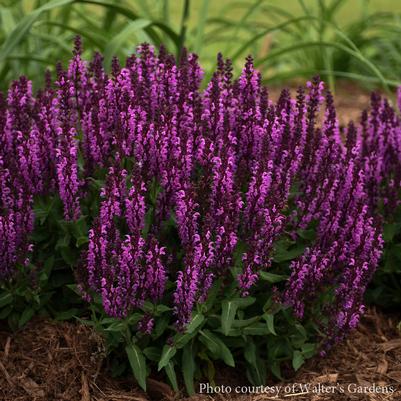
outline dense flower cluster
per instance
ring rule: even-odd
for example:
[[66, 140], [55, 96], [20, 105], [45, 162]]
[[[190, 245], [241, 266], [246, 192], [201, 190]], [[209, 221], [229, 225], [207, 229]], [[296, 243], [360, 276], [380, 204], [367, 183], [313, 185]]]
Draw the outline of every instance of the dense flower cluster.
[[[73, 57], [66, 71], [59, 64], [54, 86], [48, 75], [46, 86], [34, 98], [29, 80], [23, 77], [12, 85], [6, 98], [0, 97], [0, 264], [2, 277], [11, 276], [16, 263], [25, 263], [30, 247], [28, 239], [33, 227], [33, 196], [58, 195], [64, 205], [64, 218], [72, 222], [82, 218], [82, 205], [91, 190], [91, 180], [101, 181], [100, 206], [92, 210], [89, 244], [83, 253], [80, 272], [80, 288], [88, 300], [95, 293], [101, 296], [105, 310], [110, 316], [123, 317], [147, 300], [156, 303], [164, 297], [169, 280], [173, 283], [172, 301], [178, 327], [183, 328], [190, 320], [195, 304], [205, 301], [212, 283], [219, 278], [230, 281], [231, 272], [235, 272], [239, 292], [244, 296], [251, 292], [258, 280], [259, 272], [272, 266], [275, 242], [284, 235], [296, 240], [300, 230], [315, 227], [316, 237], [302, 255], [290, 263], [290, 276], [282, 298], [301, 319], [317, 298], [327, 297], [323, 307], [330, 320], [330, 337], [336, 340], [356, 325], [363, 309], [362, 296], [380, 258], [382, 243], [379, 222], [374, 213], [380, 201], [390, 209], [397, 200], [401, 179], [401, 120], [387, 101], [373, 95], [371, 112], [364, 114], [359, 125], [340, 129], [331, 95], [318, 78], [308, 83], [306, 89], [300, 88], [294, 100], [286, 90], [275, 103], [271, 99], [249, 57], [239, 78], [233, 79], [231, 63], [219, 56], [217, 69], [205, 89], [201, 90], [202, 72], [195, 55], [184, 53], [179, 63], [162, 48], [157, 56], [152, 46], [142, 45], [121, 67], [115, 59], [111, 75], [105, 73], [99, 53], [90, 64], [81, 59], [81, 44], [77, 39]], [[153, 320], [151, 314], [139, 324], [144, 333], [152, 330]]]

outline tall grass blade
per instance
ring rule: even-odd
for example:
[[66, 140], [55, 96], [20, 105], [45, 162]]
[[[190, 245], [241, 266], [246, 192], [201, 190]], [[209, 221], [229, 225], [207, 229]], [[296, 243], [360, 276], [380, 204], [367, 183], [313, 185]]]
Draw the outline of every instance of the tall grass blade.
[[346, 46], [339, 43], [333, 42], [309, 41], [311, 42], [303, 42], [295, 44], [273, 51], [267, 56], [260, 59], [254, 64], [257, 66], [264, 65], [271, 61], [280, 56], [298, 51], [304, 49], [316, 47], [331, 47], [344, 52], [352, 56], [360, 61], [372, 70], [372, 71], [378, 78], [385, 89], [388, 90], [388, 85], [387, 87], [386, 81], [379, 69], [368, 59], [361, 54], [361, 53], [349, 48]]
[[75, 0], [53, 0], [28, 14], [22, 19], [8, 36], [0, 50], [0, 62], [4, 61], [15, 49], [29, 31], [33, 23], [40, 18], [41, 14], [45, 11], [48, 11], [55, 8], [69, 4], [70, 4]]
[[185, 43], [186, 37], [188, 18], [189, 20], [190, 6], [190, 0], [184, 0], [184, 4], [183, 9], [181, 21], [180, 31], [178, 44], [177, 51], [177, 59], [179, 60]]
[[151, 21], [143, 19], [138, 19], [131, 22], [118, 34], [108, 43], [104, 51], [104, 62], [107, 67], [109, 67], [111, 63], [113, 56], [117, 55], [122, 46], [126, 43], [127, 39], [135, 35], [139, 41], [139, 43], [143, 42], [147, 42], [152, 43], [151, 39], [146, 33], [145, 28], [151, 26]]
[[100, 49], [104, 47], [107, 43], [107, 39], [103, 36], [99, 34], [92, 32], [89, 33], [87, 30], [82, 29], [71, 26], [61, 23], [49, 21], [41, 21], [41, 24], [62, 28], [63, 32], [70, 32], [80, 36], [87, 42], [87, 41], [92, 44], [96, 47]]
[[16, 23], [11, 10], [8, 8], [0, 8], [0, 16], [2, 31], [7, 35], [9, 35], [15, 27]]
[[194, 49], [196, 53], [200, 56], [201, 56], [201, 52], [202, 48], [205, 26], [207, 19], [209, 3], [209, 0], [203, 0], [201, 9], [199, 15], [198, 24], [195, 43]]
[[262, 0], [257, 0], [252, 6], [248, 8], [243, 16], [239, 22], [235, 27], [232, 38], [232, 41], [228, 41], [225, 49], [225, 53], [228, 54], [229, 52], [230, 46], [237, 41], [239, 31], [241, 30], [243, 26], [247, 21], [249, 17], [253, 14], [256, 9], [260, 7]]
[[270, 33], [281, 30], [289, 25], [297, 23], [301, 21], [305, 21], [309, 20], [316, 19], [315, 17], [311, 16], [303, 16], [291, 19], [284, 22], [268, 28], [254, 36], [244, 43], [231, 57], [234, 62], [238, 57], [242, 55], [245, 50], [249, 48], [250, 45]]

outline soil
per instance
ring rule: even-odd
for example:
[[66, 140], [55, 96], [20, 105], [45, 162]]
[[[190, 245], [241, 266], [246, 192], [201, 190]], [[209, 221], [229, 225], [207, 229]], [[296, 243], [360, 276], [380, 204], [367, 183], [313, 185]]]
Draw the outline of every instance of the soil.
[[[371, 309], [365, 316], [358, 328], [352, 333], [345, 342], [336, 346], [325, 358], [319, 357], [308, 361], [295, 376], [282, 383], [267, 383], [268, 386], [281, 386], [280, 393], [256, 393], [248, 395], [234, 395], [236, 385], [247, 385], [237, 372], [224, 371], [217, 379], [217, 385], [223, 385], [232, 387], [232, 395], [214, 394], [199, 394], [190, 398], [174, 394], [168, 385], [153, 379], [148, 380], [148, 395], [141, 391], [132, 379], [117, 380], [112, 378], [105, 367], [105, 352], [102, 339], [88, 327], [76, 323], [54, 322], [41, 319], [34, 319], [22, 330], [13, 334], [5, 330], [0, 331], [0, 401], [133, 401], [158, 400], [196, 401], [219, 400], [255, 401], [270, 400], [321, 401], [388, 401], [401, 400], [401, 337], [396, 325], [401, 317], [390, 317]], [[308, 391], [296, 383], [310, 386]]]

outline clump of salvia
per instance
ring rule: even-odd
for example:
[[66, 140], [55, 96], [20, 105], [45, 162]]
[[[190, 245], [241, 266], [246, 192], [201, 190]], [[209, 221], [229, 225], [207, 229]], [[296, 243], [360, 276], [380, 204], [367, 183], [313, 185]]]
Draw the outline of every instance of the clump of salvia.
[[[78, 220], [94, 179], [102, 182], [96, 214], [90, 221], [89, 242], [81, 257], [78, 285], [89, 302], [94, 294], [100, 295], [106, 312], [113, 317], [124, 317], [148, 300], [155, 303], [164, 298], [168, 281], [174, 283], [169, 298], [175, 313], [177, 328], [182, 329], [189, 323], [195, 305], [204, 302], [213, 283], [220, 278], [231, 283], [233, 264], [241, 269], [234, 279], [242, 296], [251, 295], [261, 271], [268, 271], [271, 265], [275, 242], [285, 234], [296, 240], [299, 232], [313, 226], [317, 236], [304, 253], [290, 263], [290, 276], [281, 297], [282, 302], [293, 307], [294, 312], [300, 319], [323, 294], [332, 294], [322, 311], [329, 317], [328, 333], [332, 341], [338, 340], [351, 328], [355, 327], [363, 310], [363, 294], [377, 266], [382, 247], [380, 221], [374, 216], [379, 203], [390, 211], [396, 202], [401, 180], [401, 120], [386, 100], [374, 94], [370, 112], [363, 115], [360, 123], [340, 130], [332, 97], [318, 78], [299, 89], [295, 100], [284, 90], [277, 102], [271, 101], [249, 56], [239, 79], [233, 79], [231, 62], [219, 56], [216, 72], [202, 90], [203, 74], [196, 55], [184, 53], [178, 62], [162, 48], [157, 56], [152, 46], [142, 45], [121, 67], [115, 59], [111, 74], [105, 73], [99, 53], [88, 63], [81, 59], [81, 46], [78, 39], [73, 57], [66, 71], [59, 64], [54, 84], [48, 75], [45, 87], [33, 96], [30, 82], [24, 76], [11, 85], [7, 97], [0, 97], [0, 273], [3, 280], [12, 277], [17, 264], [27, 264], [32, 245], [28, 239], [33, 229], [33, 199], [39, 196], [58, 196], [63, 203], [65, 221]], [[152, 317], [140, 323], [144, 333], [152, 330]]]

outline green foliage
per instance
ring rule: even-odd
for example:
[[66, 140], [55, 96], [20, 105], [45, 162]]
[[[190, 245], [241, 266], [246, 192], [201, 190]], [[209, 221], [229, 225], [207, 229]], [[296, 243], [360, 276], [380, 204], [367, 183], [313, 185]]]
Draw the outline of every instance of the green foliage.
[[[256, 64], [263, 72], [268, 81], [278, 82], [302, 76], [308, 77], [318, 72], [333, 88], [336, 77], [354, 80], [367, 84], [378, 84], [385, 88], [399, 83], [399, 77], [390, 72], [389, 65], [385, 65], [379, 51], [386, 42], [392, 54], [392, 60], [396, 58], [398, 42], [395, 38], [395, 32], [399, 31], [399, 17], [394, 13], [368, 13], [367, 1], [362, 2], [359, 15], [354, 3], [346, 0], [334, 0], [305, 2], [298, 0], [300, 12], [293, 12], [287, 8], [261, 1], [255, 2], [253, 7], [246, 7], [245, 1], [237, 5], [244, 9], [241, 21], [231, 20], [224, 16], [209, 20], [217, 29], [224, 30], [227, 39], [232, 35], [236, 38], [241, 31], [244, 40], [240, 41], [221, 39], [227, 43], [225, 54], [235, 61], [243, 58], [248, 52], [257, 55]], [[352, 18], [344, 19], [341, 12], [345, 9], [353, 9]]]
[[35, 227], [29, 239], [34, 245], [29, 264], [25, 266], [18, 266], [18, 270], [13, 279], [2, 283], [0, 289], [0, 319], [7, 319], [9, 327], [14, 330], [22, 327], [35, 315], [49, 316], [57, 320], [67, 320], [79, 316], [83, 313], [81, 294], [76, 290], [74, 273], [72, 267], [77, 265], [81, 253], [88, 241], [88, 231], [87, 220], [85, 216], [74, 222], [68, 222], [63, 219], [63, 211], [60, 199], [55, 197], [48, 198], [38, 197], [34, 203]]
[[43, 303], [47, 300], [38, 289], [32, 289], [27, 276], [25, 280], [19, 280], [14, 282], [10, 285], [4, 286], [0, 289], [0, 319], [7, 321], [8, 325], [12, 330], [16, 330], [26, 324], [38, 310], [40, 310]]
[[[160, 372], [176, 391], [184, 384], [189, 395], [195, 392], [195, 383], [205, 377], [212, 383], [219, 365], [243, 368], [249, 380], [255, 385], [264, 384], [268, 374], [282, 379], [282, 368], [298, 369], [306, 359], [312, 357], [323, 339], [309, 317], [300, 322], [293, 317], [290, 309], [281, 303], [276, 294], [281, 292], [289, 274], [289, 264], [315, 239], [313, 227], [303, 231], [297, 243], [286, 236], [277, 241], [274, 251], [273, 264], [269, 271], [261, 271], [259, 283], [252, 297], [242, 297], [238, 291], [235, 279], [228, 283], [218, 279], [209, 292], [207, 300], [202, 304], [198, 304], [191, 321], [183, 332], [177, 331], [173, 311], [168, 305], [174, 283], [168, 282], [165, 298], [158, 304], [146, 303], [123, 319], [111, 318], [105, 314], [101, 298], [95, 294], [90, 304], [84, 303], [76, 284], [75, 272], [79, 272], [80, 258], [88, 243], [88, 230], [98, 212], [99, 189], [104, 183], [104, 173], [100, 174], [90, 182], [87, 200], [82, 206], [82, 217], [74, 222], [64, 221], [62, 204], [58, 197], [38, 197], [34, 202], [35, 228], [31, 236], [34, 247], [30, 266], [22, 268], [13, 281], [2, 288], [0, 295], [0, 314], [14, 330], [21, 327], [36, 314], [49, 315], [57, 320], [76, 319], [100, 332], [106, 340], [112, 375], [127, 374], [130, 370], [140, 386], [145, 390], [147, 378], [150, 374]], [[171, 248], [179, 246], [178, 239], [174, 236], [175, 222], [173, 217], [162, 228], [169, 239]], [[151, 334], [143, 334], [139, 329], [140, 321], [149, 317], [155, 320]], [[150, 204], [155, 204], [161, 188], [155, 180], [148, 193]], [[231, 275], [236, 277], [241, 258], [238, 251]], [[149, 230], [154, 218], [152, 208], [147, 217]], [[240, 252], [244, 244], [238, 244]]]
[[[250, 382], [256, 385], [264, 384], [269, 374], [281, 379], [283, 367], [298, 370], [305, 360], [313, 356], [323, 340], [311, 318], [307, 317], [302, 323], [293, 317], [290, 309], [281, 303], [276, 294], [282, 290], [289, 273], [289, 264], [314, 238], [314, 231], [311, 227], [297, 243], [286, 237], [281, 239], [276, 247], [273, 265], [269, 271], [261, 272], [260, 280], [253, 297], [241, 297], [234, 280], [230, 285], [219, 280], [213, 285], [206, 301], [202, 304], [198, 304], [191, 321], [183, 332], [176, 330], [174, 311], [165, 305], [172, 293], [167, 293], [160, 304], [145, 303], [141, 308], [124, 319], [109, 318], [104, 312], [100, 297], [95, 296], [90, 306], [91, 312], [79, 320], [83, 323], [92, 326], [104, 336], [112, 363], [114, 374], [121, 375], [130, 369], [141, 388], [146, 389], [146, 379], [151, 373], [161, 372], [176, 391], [183, 384], [189, 394], [195, 394], [195, 383], [205, 377], [213, 384], [216, 371], [221, 364], [231, 367], [243, 368]], [[151, 316], [154, 320], [154, 328], [151, 334], [144, 334], [139, 329], [140, 321]], [[154, 198], [158, 190], [156, 183], [149, 196]], [[173, 283], [169, 282], [166, 288], [174, 288]], [[235, 266], [232, 273], [235, 277]]]
[[[218, 294], [213, 301], [198, 306], [198, 311], [194, 312], [192, 320], [184, 332], [177, 332], [174, 325], [174, 317], [170, 308], [148, 304], [144, 305], [141, 311], [121, 320], [108, 317], [104, 314], [100, 301], [92, 305], [92, 314], [90, 319], [80, 320], [102, 333], [106, 339], [109, 351], [116, 361], [125, 351], [133, 374], [142, 388], [146, 390], [146, 377], [152, 372], [163, 372], [173, 388], [177, 389], [182, 381], [189, 395], [195, 393], [195, 382], [205, 376], [212, 382], [217, 368], [221, 363], [231, 367], [242, 367], [246, 370], [247, 376], [253, 385], [263, 385], [269, 372], [278, 378], [282, 378], [281, 368], [292, 366], [295, 370], [299, 369], [305, 360], [312, 357], [319, 345], [316, 329], [311, 320], [307, 319], [302, 324], [294, 319], [289, 309], [274, 301], [274, 296], [271, 288], [266, 291], [266, 281], [262, 281], [258, 289], [258, 296], [254, 298], [241, 298], [231, 291], [222, 291], [221, 282], [217, 289]], [[153, 309], [156, 329], [149, 336], [138, 331], [138, 322], [149, 313]], [[163, 330], [156, 330], [161, 325]], [[119, 372], [124, 372], [124, 367]]]
[[78, 34], [84, 38], [88, 52], [101, 51], [105, 56], [105, 60], [108, 66], [112, 56], [124, 56], [132, 51], [137, 44], [145, 41], [157, 46], [164, 43], [177, 52], [185, 41], [185, 30], [179, 35], [159, 18], [150, 18], [138, 13], [130, 6], [129, 2], [122, 2], [114, 0], [53, 0], [49, 1], [38, 1], [31, 10], [22, 0], [11, 3], [8, 7], [0, 5], [0, 18], [6, 23], [0, 24], [0, 75], [2, 83], [23, 74], [30, 76], [38, 85], [42, 80], [43, 64], [52, 70], [57, 61], [66, 61], [70, 55], [70, 48], [69, 44], [74, 36]]
[[145, 357], [140, 348], [133, 343], [129, 343], [125, 348], [131, 368], [136, 379], [139, 385], [146, 391], [146, 378], [147, 374]]
[[[34, 210], [35, 216], [35, 229], [30, 239], [35, 245], [31, 258], [31, 262], [26, 266], [19, 266], [16, 274], [11, 281], [2, 283], [0, 290], [0, 319], [7, 319], [9, 327], [13, 330], [23, 327], [35, 314], [50, 315], [59, 320], [71, 319], [74, 315], [78, 315], [79, 311], [75, 306], [81, 303], [80, 297], [64, 286], [73, 282], [74, 278], [71, 270], [64, 267], [67, 263], [74, 264], [78, 255], [74, 250], [73, 241], [74, 235], [78, 236], [79, 229], [72, 230], [62, 218], [61, 202], [56, 198], [42, 199], [35, 200]], [[82, 226], [82, 222], [77, 222], [77, 226]], [[87, 234], [81, 232], [80, 238]]]

